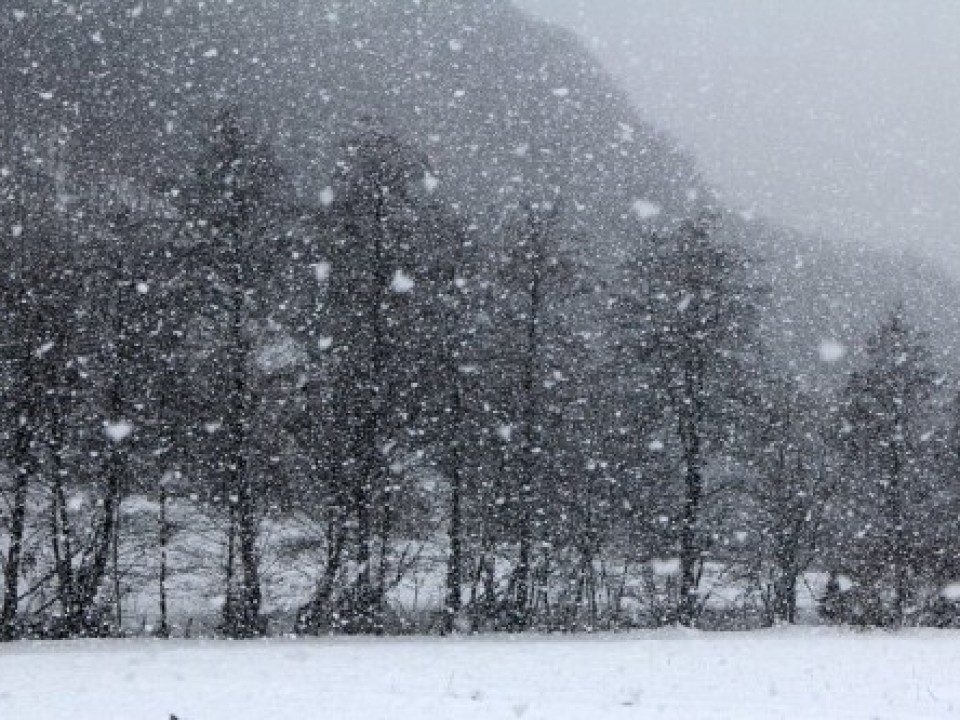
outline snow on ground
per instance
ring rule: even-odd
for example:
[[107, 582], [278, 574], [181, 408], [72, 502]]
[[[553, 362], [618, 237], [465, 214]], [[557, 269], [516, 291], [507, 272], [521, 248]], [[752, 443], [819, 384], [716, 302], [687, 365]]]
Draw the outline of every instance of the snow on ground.
[[960, 632], [914, 631], [895, 634], [813, 629], [791, 629], [748, 633], [645, 632], [611, 636], [492, 637], [437, 639], [341, 639], [246, 642], [208, 641], [105, 641], [11, 644], [0, 647], [0, 717], [9, 720], [167, 720], [172, 712], [182, 720], [427, 720], [601, 720], [607, 718], [728, 718], [738, 720], [786, 718], [905, 718], [954, 718], [960, 715]]

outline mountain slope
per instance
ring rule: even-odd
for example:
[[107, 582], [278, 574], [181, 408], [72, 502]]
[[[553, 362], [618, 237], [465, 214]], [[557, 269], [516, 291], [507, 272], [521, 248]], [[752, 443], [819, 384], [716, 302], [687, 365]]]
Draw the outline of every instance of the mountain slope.
[[[693, 161], [673, 142], [644, 121], [594, 60], [570, 34], [528, 17], [505, 0], [250, 0], [148, 3], [131, 0], [91, 0], [73, 5], [34, 0], [20, 3], [23, 11], [0, 13], [0, 68], [4, 100], [0, 142], [19, 143], [24, 136], [57, 137], [69, 150], [71, 169], [95, 179], [120, 174], [147, 188], [172, 183], [189, 172], [199, 131], [220, 105], [234, 104], [256, 119], [275, 142], [306, 203], [326, 184], [336, 150], [362, 120], [378, 122], [425, 148], [444, 187], [483, 228], [497, 224], [507, 203], [522, 197], [561, 197], [598, 267], [608, 266], [653, 223], [668, 223], [714, 202]], [[933, 268], [805, 237], [728, 214], [727, 234], [763, 255], [775, 297], [766, 328], [776, 350], [800, 375], [820, 373], [816, 350], [821, 339], [857, 340], [879, 312], [896, 300], [906, 300], [946, 349], [952, 348], [956, 287]]]

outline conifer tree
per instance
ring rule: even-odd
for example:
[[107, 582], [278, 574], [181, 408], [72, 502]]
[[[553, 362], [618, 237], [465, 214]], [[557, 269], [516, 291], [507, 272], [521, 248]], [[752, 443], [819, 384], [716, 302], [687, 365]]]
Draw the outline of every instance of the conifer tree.
[[836, 549], [841, 568], [855, 582], [855, 622], [899, 626], [905, 622], [910, 605], [916, 601], [925, 563], [923, 537], [927, 530], [924, 515], [933, 478], [931, 437], [934, 429], [933, 405], [938, 379], [925, 336], [910, 325], [902, 305], [893, 310], [867, 341], [862, 365], [850, 375], [840, 399], [838, 437], [843, 466], [840, 536]]

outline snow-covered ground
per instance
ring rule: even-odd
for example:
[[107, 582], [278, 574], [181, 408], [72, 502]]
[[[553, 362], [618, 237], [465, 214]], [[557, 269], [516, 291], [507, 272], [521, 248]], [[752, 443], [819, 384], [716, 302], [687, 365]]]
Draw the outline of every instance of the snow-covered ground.
[[467, 720], [600, 720], [606, 718], [728, 718], [739, 720], [786, 718], [924, 718], [960, 718], [960, 632], [915, 631], [896, 634], [810, 629], [792, 629], [747, 633], [644, 632], [618, 636], [433, 639], [347, 639], [246, 642], [202, 641], [100, 641], [65, 643], [25, 643], [0, 646], [0, 719], [12, 720], [167, 720], [172, 713], [182, 720]]

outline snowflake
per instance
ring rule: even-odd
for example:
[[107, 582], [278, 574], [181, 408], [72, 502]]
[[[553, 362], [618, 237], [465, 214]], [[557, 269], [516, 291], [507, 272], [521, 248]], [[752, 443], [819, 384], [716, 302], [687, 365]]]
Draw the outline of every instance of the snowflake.
[[651, 201], [643, 199], [637, 199], [631, 207], [632, 212], [643, 221], [661, 215], [662, 209], [660, 205]]
[[322, 283], [326, 282], [329, 280], [331, 272], [331, 266], [329, 262], [322, 261], [312, 265], [317, 282]]
[[950, 583], [941, 590], [940, 595], [945, 599], [951, 601], [960, 601], [960, 583]]
[[846, 349], [839, 341], [827, 339], [821, 342], [819, 349], [819, 356], [821, 361], [828, 363], [835, 363], [842, 359], [846, 353]]
[[415, 281], [401, 270], [397, 270], [394, 275], [390, 288], [397, 293], [403, 294], [411, 292], [415, 286]]
[[132, 423], [126, 420], [117, 420], [119, 421], [107, 422], [104, 423], [104, 431], [109, 440], [115, 442], [121, 442], [129, 437], [133, 434], [135, 427]]

